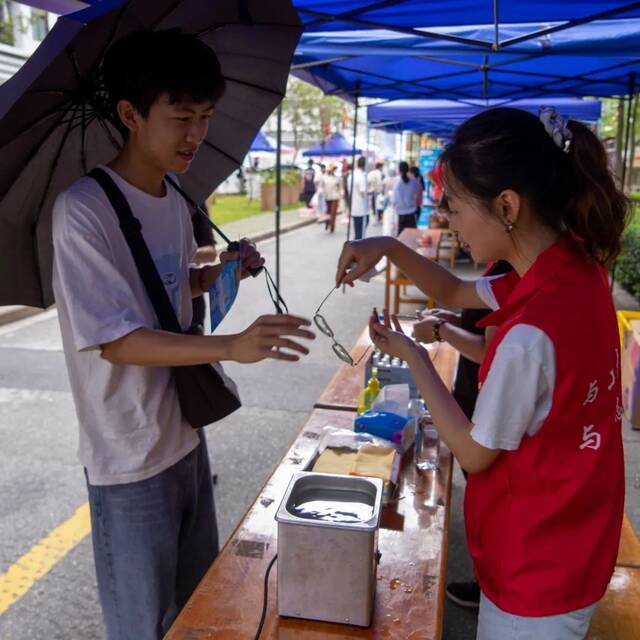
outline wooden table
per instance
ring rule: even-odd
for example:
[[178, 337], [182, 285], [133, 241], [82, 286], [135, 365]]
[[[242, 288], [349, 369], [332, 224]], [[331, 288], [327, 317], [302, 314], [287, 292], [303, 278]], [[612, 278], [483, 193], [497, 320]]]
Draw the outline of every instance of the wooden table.
[[[451, 488], [452, 456], [445, 446], [441, 447], [439, 471], [417, 472], [410, 453], [403, 459], [398, 502], [383, 509], [379, 541], [380, 559], [373, 624], [367, 629], [352, 626], [293, 619], [280, 619], [277, 614], [277, 562], [270, 575], [268, 612], [261, 638], [284, 640], [346, 640], [350, 638], [364, 638], [392, 640], [434, 640], [441, 637]], [[264, 574], [269, 563], [277, 551], [277, 524], [274, 517], [293, 473], [305, 469], [313, 457], [323, 426], [351, 427], [355, 413], [343, 410], [315, 409], [293, 444], [238, 527], [234, 532], [167, 634], [166, 640], [252, 640], [255, 636], [262, 606]], [[438, 362], [440, 374], [448, 385], [452, 384], [456, 360], [448, 355]], [[355, 380], [357, 370], [349, 367]]]

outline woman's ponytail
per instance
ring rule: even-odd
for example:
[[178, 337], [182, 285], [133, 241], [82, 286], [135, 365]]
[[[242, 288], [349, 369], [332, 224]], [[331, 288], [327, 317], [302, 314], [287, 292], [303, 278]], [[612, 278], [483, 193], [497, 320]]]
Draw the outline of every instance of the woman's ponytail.
[[573, 184], [572, 195], [564, 211], [563, 220], [565, 227], [581, 240], [587, 252], [603, 263], [610, 263], [619, 254], [621, 247], [621, 237], [629, 215], [629, 201], [622, 191], [618, 188], [608, 167], [606, 153], [601, 142], [585, 125], [576, 121], [569, 121], [568, 126], [572, 134], [571, 146], [568, 154], [571, 159], [573, 170]]
[[405, 184], [409, 182], [409, 175], [408, 177], [409, 170], [409, 166], [407, 162], [403, 161], [399, 163], [399, 170], [401, 177], [402, 180]]

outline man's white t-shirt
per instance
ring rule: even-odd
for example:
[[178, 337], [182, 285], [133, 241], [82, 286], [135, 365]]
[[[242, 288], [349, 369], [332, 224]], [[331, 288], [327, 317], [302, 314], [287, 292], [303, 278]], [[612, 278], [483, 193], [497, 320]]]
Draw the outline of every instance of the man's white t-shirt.
[[356, 168], [353, 175], [353, 197], [351, 205], [351, 213], [352, 217], [362, 217], [368, 214], [367, 188], [365, 174], [363, 170]]
[[[533, 436], [539, 430], [551, 409], [556, 376], [555, 351], [550, 337], [537, 327], [521, 323], [511, 327], [498, 346], [486, 379], [480, 390], [472, 419], [473, 427], [470, 435], [478, 443], [490, 449], [517, 450], [524, 435]], [[498, 309], [499, 305], [491, 287], [491, 281], [502, 276], [490, 276], [476, 280], [476, 289], [480, 298], [493, 310]]]
[[[66, 361], [80, 429], [78, 456], [88, 473], [89, 482], [94, 485], [122, 484], [150, 478], [173, 465], [197, 446], [199, 439], [194, 429], [183, 419], [169, 368], [112, 364], [102, 358], [100, 345], [114, 341], [142, 327], [160, 329], [159, 324], [115, 214], [104, 192], [95, 180], [84, 176], [57, 198], [53, 211], [54, 268], [53, 284]], [[134, 215], [141, 222], [143, 235], [183, 330], [191, 324], [192, 306], [189, 282], [189, 265], [195, 250], [190, 214], [182, 197], [168, 184], [165, 197], [154, 197], [134, 187], [108, 168], [103, 167], [114, 180], [127, 199]]]

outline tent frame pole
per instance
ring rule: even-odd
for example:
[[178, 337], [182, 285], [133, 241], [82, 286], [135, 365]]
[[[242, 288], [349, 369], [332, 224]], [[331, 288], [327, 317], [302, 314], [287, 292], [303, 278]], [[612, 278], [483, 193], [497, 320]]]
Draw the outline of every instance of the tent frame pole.
[[354, 122], [353, 141], [351, 159], [350, 191], [349, 194], [349, 214], [347, 228], [347, 241], [350, 240], [352, 216], [352, 212], [354, 189], [354, 176], [356, 167], [356, 163], [357, 133], [359, 109], [359, 87], [355, 97], [355, 105]]
[[277, 289], [281, 291], [280, 276], [280, 245], [281, 223], [281, 155], [282, 133], [282, 102], [280, 102], [277, 108], [277, 122], [276, 145], [276, 182], [275, 205], [275, 219], [276, 251], [276, 271], [275, 278]]
[[631, 132], [629, 146], [629, 159], [627, 173], [627, 187], [629, 192], [631, 191], [633, 175], [633, 169], [636, 145], [635, 142], [635, 135], [637, 118], [638, 98], [637, 92], [633, 98], [631, 118]]
[[629, 74], [629, 85], [628, 100], [626, 118], [625, 138], [623, 158], [622, 177], [621, 183], [623, 192], [626, 187], [627, 169], [629, 158], [629, 144], [630, 138], [634, 96], [635, 92], [635, 84], [636, 80], [634, 71]]
[[[634, 101], [634, 97], [636, 90], [636, 76], [635, 72], [629, 73], [629, 88], [627, 112], [624, 149], [622, 160], [622, 173], [620, 186], [622, 191], [624, 192], [626, 187], [627, 167], [629, 147], [629, 141], [631, 126], [631, 119]], [[615, 276], [617, 263], [617, 259], [612, 266], [611, 275], [611, 291], [613, 291], [615, 280]]]

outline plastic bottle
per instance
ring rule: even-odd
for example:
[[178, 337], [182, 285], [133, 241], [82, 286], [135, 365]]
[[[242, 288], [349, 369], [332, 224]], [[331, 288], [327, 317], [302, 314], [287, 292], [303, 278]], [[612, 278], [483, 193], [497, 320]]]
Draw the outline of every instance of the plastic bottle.
[[380, 383], [377, 377], [377, 367], [372, 367], [371, 376], [364, 390], [359, 394], [357, 409], [357, 415], [361, 415], [370, 409], [381, 388]]

